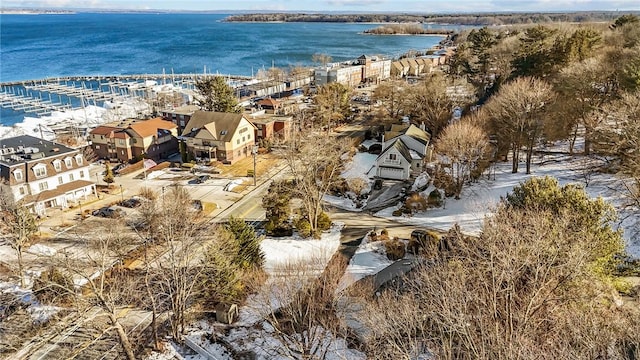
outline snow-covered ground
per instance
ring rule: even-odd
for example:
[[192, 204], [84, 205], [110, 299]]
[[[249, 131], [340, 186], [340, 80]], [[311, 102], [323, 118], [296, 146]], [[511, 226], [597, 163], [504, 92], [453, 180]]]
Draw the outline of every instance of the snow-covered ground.
[[384, 246], [381, 241], [375, 242], [369, 242], [369, 232], [364, 237], [359, 247], [354, 255], [351, 259], [347, 268], [337, 288], [337, 292], [342, 291], [357, 281], [367, 276], [376, 274], [394, 262], [387, 258]]
[[[290, 358], [281, 354], [282, 343], [270, 325], [263, 319], [266, 314], [276, 309], [288, 300], [288, 295], [299, 289], [299, 281], [313, 279], [323, 270], [340, 245], [340, 234], [344, 225], [337, 223], [319, 239], [303, 239], [296, 235], [282, 238], [265, 238], [260, 245], [265, 254], [265, 269], [269, 277], [262, 290], [247, 299], [247, 304], [240, 309], [239, 319], [230, 330], [224, 332], [220, 329], [222, 325], [202, 321], [194, 325], [187, 337], [218, 360], [228, 360], [233, 359], [225, 347], [210, 340], [212, 334], [233, 345], [236, 351], [253, 351], [256, 355], [256, 359], [273, 359], [277, 360]], [[351, 359], [365, 359], [363, 354], [348, 347], [344, 339], [337, 339], [327, 332], [323, 339], [329, 349], [326, 360]], [[175, 344], [168, 344], [166, 351], [161, 354], [156, 353], [146, 359], [158, 360], [173, 359], [176, 353], [181, 352]], [[200, 355], [182, 355], [183, 359], [196, 360], [206, 359]]]
[[94, 128], [104, 123], [111, 122], [127, 118], [135, 118], [142, 114], [146, 114], [150, 113], [150, 106], [146, 103], [140, 100], [129, 99], [129, 100], [115, 104], [105, 103], [104, 107], [100, 107], [92, 105], [65, 111], [54, 111], [49, 116], [35, 117], [26, 116], [22, 122], [9, 126], [0, 126], [0, 139], [23, 135], [29, 135], [37, 137], [41, 137], [47, 140], [55, 140], [55, 136], [54, 129], [65, 127], [75, 127], [79, 129], [89, 129]]
[[[572, 183], [581, 184], [591, 197], [601, 197], [613, 205], [618, 212], [619, 220], [615, 225], [623, 229], [627, 250], [632, 256], [640, 257], [640, 224], [633, 208], [629, 207], [626, 198], [624, 182], [628, 179], [620, 178], [614, 175], [595, 172], [600, 161], [596, 159], [586, 159], [580, 156], [556, 155], [548, 155], [534, 158], [530, 175], [525, 174], [523, 162], [518, 173], [511, 173], [511, 162], [498, 163], [493, 166], [492, 170], [476, 183], [465, 186], [459, 200], [446, 197], [444, 207], [429, 210], [409, 216], [394, 217], [391, 213], [401, 205], [379, 211], [376, 215], [402, 222], [448, 230], [457, 222], [463, 231], [476, 235], [480, 231], [484, 218], [492, 213], [500, 199], [512, 191], [514, 187], [532, 177], [541, 177], [548, 176], [556, 178], [561, 185]], [[431, 186], [421, 193], [426, 197], [433, 187]]]

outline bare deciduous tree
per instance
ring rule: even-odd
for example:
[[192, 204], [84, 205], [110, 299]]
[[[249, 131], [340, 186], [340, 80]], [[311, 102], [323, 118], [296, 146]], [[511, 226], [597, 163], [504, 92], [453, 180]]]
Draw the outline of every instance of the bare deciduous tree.
[[608, 79], [608, 75], [603, 68], [602, 60], [595, 58], [590, 58], [580, 62], [572, 63], [560, 72], [555, 86], [562, 99], [563, 120], [568, 122], [568, 126], [572, 131], [572, 136], [570, 142], [570, 152], [573, 152], [573, 146], [578, 133], [578, 126], [582, 125], [584, 129], [584, 154], [589, 155], [594, 132], [604, 119], [599, 113], [603, 105], [612, 99], [615, 86]]
[[338, 123], [344, 121], [346, 117], [350, 114], [350, 99], [351, 89], [340, 83], [334, 82], [322, 86], [317, 89], [317, 93], [314, 98], [314, 102], [316, 105], [314, 112], [315, 117], [321, 126], [327, 126], [327, 131], [331, 131], [332, 127]]
[[336, 138], [325, 133], [321, 134], [315, 133], [304, 138], [297, 148], [291, 147], [284, 151], [284, 157], [295, 184], [292, 189], [292, 196], [301, 200], [304, 214], [308, 219], [312, 236], [319, 237], [318, 221], [323, 212], [322, 199], [339, 179], [339, 175], [343, 164], [341, 156], [349, 150], [350, 146], [347, 140]]
[[318, 53], [312, 55], [312, 60], [313, 62], [321, 64], [323, 66], [325, 66], [332, 61], [332, 57], [326, 54]]
[[292, 359], [324, 359], [330, 350], [334, 350], [336, 346], [345, 335], [342, 324], [336, 316], [337, 299], [335, 290], [342, 275], [344, 266], [336, 262], [332, 262], [324, 269], [325, 260], [318, 258], [311, 261], [307, 260], [284, 265], [276, 269], [277, 276], [272, 278], [255, 298], [255, 309], [273, 330], [271, 334], [278, 342], [277, 346], [265, 350], [273, 355], [279, 355]]
[[20, 281], [20, 285], [24, 288], [24, 274], [23, 253], [26, 247], [28, 247], [32, 237], [38, 229], [36, 221], [35, 215], [26, 208], [20, 204], [14, 204], [11, 200], [1, 200], [8, 203], [0, 207], [0, 219], [3, 223], [2, 234], [8, 241], [9, 245], [16, 253], [18, 264], [18, 273]]
[[526, 173], [530, 175], [533, 150], [542, 133], [544, 113], [553, 97], [553, 93], [550, 87], [545, 81], [530, 77], [517, 79], [504, 85], [497, 94], [490, 99], [486, 106], [486, 110], [489, 117], [492, 131], [498, 135], [498, 141], [510, 144], [512, 154], [512, 172], [517, 174], [522, 146], [526, 148]]
[[632, 346], [640, 341], [640, 320], [638, 308], [613, 306], [610, 285], [592, 272], [591, 265], [594, 253], [599, 253], [597, 235], [575, 227], [574, 214], [569, 212], [554, 216], [544, 211], [498, 211], [497, 215], [486, 221], [480, 238], [467, 237], [454, 230], [444, 237], [439, 250], [428, 266], [420, 267], [401, 286], [387, 291], [358, 315], [368, 332], [365, 337], [368, 354], [376, 358], [415, 358], [422, 354], [430, 354], [442, 359], [482, 359], [575, 358], [624, 357], [628, 354], [638, 355], [639, 348]]
[[407, 100], [405, 91], [406, 83], [400, 80], [391, 80], [382, 83], [375, 88], [371, 101], [379, 101], [385, 111], [384, 116], [388, 118], [392, 121], [398, 121], [400, 116], [402, 113], [405, 106], [404, 103]]
[[[131, 289], [124, 283], [113, 282], [109, 275], [113, 268], [122, 262], [124, 255], [135, 243], [118, 222], [114, 220], [109, 222], [90, 235], [81, 234], [78, 239], [86, 244], [85, 251], [67, 251], [57, 253], [52, 260], [56, 267], [73, 277], [73, 283], [64, 289], [67, 293], [75, 295], [78, 303], [98, 307], [105, 312], [108, 317], [111, 326], [116, 330], [119, 342], [123, 349], [128, 359], [132, 360], [136, 359], [131, 341], [118, 316], [118, 307], [129, 305], [121, 302], [125, 294], [130, 293]], [[53, 283], [49, 286], [61, 287], [60, 283]], [[80, 289], [86, 289], [85, 294], [80, 294]]]
[[429, 76], [426, 80], [410, 87], [406, 89], [405, 93], [407, 98], [405, 103], [404, 114], [409, 116], [411, 121], [416, 124], [420, 124], [423, 122], [430, 131], [433, 137], [438, 137], [441, 132], [446, 126], [451, 119], [453, 109], [456, 104], [447, 93], [447, 84], [445, 79], [442, 75], [434, 74]]
[[453, 179], [455, 187], [455, 195], [458, 200], [465, 181], [469, 180], [471, 171], [477, 166], [479, 160], [483, 157], [488, 146], [488, 137], [482, 128], [477, 126], [467, 119], [464, 119], [447, 126], [442, 133], [436, 144], [436, 151], [445, 158], [442, 160], [451, 165], [451, 175]]

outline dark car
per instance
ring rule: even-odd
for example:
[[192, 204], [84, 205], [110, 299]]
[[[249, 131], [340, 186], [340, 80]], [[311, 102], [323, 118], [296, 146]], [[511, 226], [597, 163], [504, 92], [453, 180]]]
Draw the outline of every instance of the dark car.
[[130, 198], [126, 200], [125, 200], [120, 203], [121, 206], [129, 208], [135, 208], [141, 206], [142, 203], [141, 203], [140, 199], [134, 198]]
[[374, 182], [373, 189], [375, 190], [379, 190], [381, 189], [383, 184], [383, 180], [381, 179], [376, 179]]
[[117, 218], [123, 216], [123, 211], [120, 209], [113, 207], [104, 207], [97, 210], [95, 210], [92, 214], [95, 216], [107, 218]]
[[197, 177], [196, 178], [194, 181], [195, 183], [200, 184], [205, 182], [210, 179], [210, 176], [208, 175], [201, 175]]

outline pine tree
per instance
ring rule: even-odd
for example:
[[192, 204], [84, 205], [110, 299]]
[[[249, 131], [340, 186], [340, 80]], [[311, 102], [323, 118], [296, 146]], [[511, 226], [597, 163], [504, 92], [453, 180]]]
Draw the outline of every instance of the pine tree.
[[255, 266], [255, 267], [260, 268], [264, 265], [265, 257], [260, 247], [261, 238], [258, 237], [254, 229], [242, 219], [233, 217], [231, 217], [226, 227], [228, 231], [232, 234], [234, 239], [238, 246], [238, 252], [234, 257], [233, 262], [237, 264], [244, 269], [248, 269]]
[[237, 99], [232, 88], [228, 85], [223, 77], [219, 76], [215, 76], [196, 81], [196, 89], [200, 96], [195, 100], [204, 111], [209, 111], [233, 113], [239, 113], [241, 109], [239, 108]]
[[108, 184], [111, 184], [115, 182], [115, 180], [113, 172], [109, 164], [110, 163], [105, 163], [105, 174], [103, 178], [103, 181]]

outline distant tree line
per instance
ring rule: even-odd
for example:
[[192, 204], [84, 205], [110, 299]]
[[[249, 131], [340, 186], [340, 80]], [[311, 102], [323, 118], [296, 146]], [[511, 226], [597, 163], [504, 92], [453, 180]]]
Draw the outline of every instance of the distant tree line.
[[427, 34], [446, 35], [453, 34], [453, 30], [439, 29], [426, 29], [420, 24], [391, 24], [377, 27], [373, 29], [369, 29], [364, 31], [365, 34], [386, 35], [416, 35]]
[[325, 14], [283, 13], [241, 14], [227, 17], [224, 21], [231, 22], [341, 22], [345, 23], [349, 22], [360, 23], [366, 22], [385, 23], [430, 22], [444, 24], [479, 25], [508, 25], [555, 22], [578, 22], [613, 21], [621, 15], [617, 12], [611, 11], [588, 12], [550, 13], [509, 13], [445, 14]]

